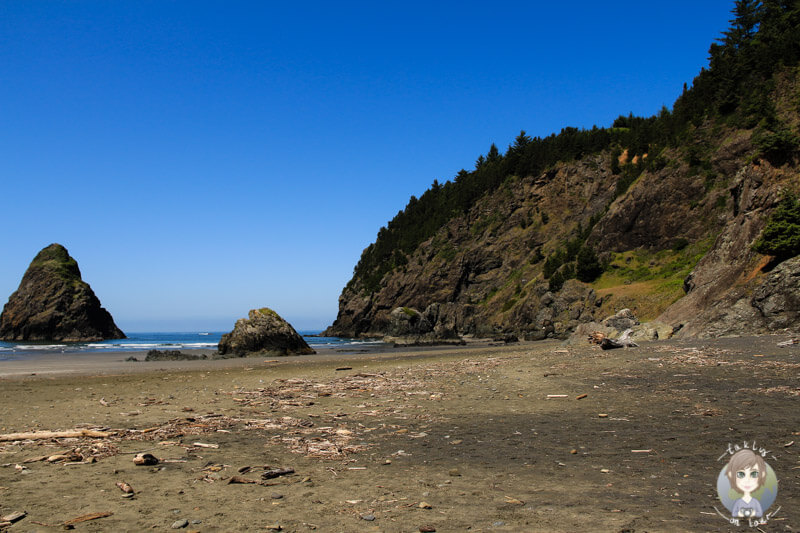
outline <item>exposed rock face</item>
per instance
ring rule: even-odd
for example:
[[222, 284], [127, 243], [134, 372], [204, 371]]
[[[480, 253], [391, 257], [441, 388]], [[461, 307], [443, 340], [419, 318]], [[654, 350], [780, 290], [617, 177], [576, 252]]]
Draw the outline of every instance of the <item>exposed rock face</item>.
[[794, 328], [800, 331], [800, 256], [780, 263], [756, 289], [752, 295], [751, 304], [758, 312], [762, 323], [767, 330], [774, 330], [786, 328]]
[[[679, 332], [678, 336], [694, 337], [713, 337], [731, 335], [762, 334], [785, 329], [794, 334], [800, 333], [800, 257], [795, 257], [781, 263], [769, 272], [761, 272], [761, 265], [756, 265], [751, 279], [744, 283], [730, 287], [719, 300], [715, 301], [687, 320], [684, 328]], [[674, 307], [683, 304], [677, 311], [685, 313], [684, 305], [697, 305], [692, 292], [701, 288], [696, 288], [686, 296], [687, 303], [680, 301]], [[670, 319], [677, 310], [670, 308], [665, 315]]]
[[110, 313], [103, 308], [89, 285], [82, 280], [78, 264], [61, 244], [52, 244], [39, 252], [30, 265], [23, 277], [18, 289], [11, 295], [0, 316], [0, 339], [7, 341], [59, 341], [73, 342], [125, 338], [124, 333], [116, 326]]
[[660, 321], [675, 325], [684, 325], [677, 337], [712, 337], [729, 335], [759, 334], [786, 328], [799, 328], [798, 315], [800, 296], [797, 273], [799, 258], [786, 260], [770, 272], [765, 272], [770, 259], [752, 251], [752, 244], [761, 232], [768, 214], [779, 203], [781, 178], [788, 174], [787, 169], [775, 169], [764, 162], [760, 165], [745, 165], [738, 170], [730, 187], [733, 203], [732, 219], [718, 236], [711, 250], [697, 265], [684, 282], [685, 296], [670, 307], [659, 317]]
[[398, 307], [389, 314], [389, 325], [384, 341], [393, 343], [397, 346], [410, 346], [452, 344], [464, 344], [463, 339], [456, 334], [456, 328], [452, 321], [452, 317], [448, 316], [446, 307], [439, 304], [431, 304], [423, 312], [407, 307]]
[[636, 318], [631, 310], [626, 308], [619, 311], [614, 315], [606, 318], [602, 322], [603, 325], [614, 329], [621, 332], [639, 325], [639, 321]]
[[[629, 307], [644, 321], [656, 320], [677, 331], [679, 337], [751, 334], [798, 326], [795, 313], [797, 299], [796, 280], [787, 271], [791, 264], [766, 273], [767, 260], [751, 248], [784, 191], [797, 193], [798, 153], [778, 167], [761, 157], [757, 129], [741, 129], [711, 120], [691, 128], [682, 142], [654, 153], [633, 181], [620, 188], [620, 171], [614, 168], [611, 151], [586, 155], [577, 160], [558, 163], [537, 175], [509, 176], [497, 187], [479, 197], [468, 209], [457, 211], [427, 239], [412, 250], [398, 247], [374, 271], [354, 275], [339, 297], [339, 313], [326, 334], [342, 336], [384, 336], [399, 324], [390, 314], [399, 307], [418, 309], [433, 329], [431, 334], [495, 336], [509, 332], [528, 339], [568, 336], [579, 324], [598, 320], [621, 307]], [[546, 262], [566, 252], [579, 236], [609, 269], [603, 284], [588, 285], [571, 279], [559, 289]], [[795, 130], [800, 121], [793, 95], [800, 91], [800, 79], [792, 72], [774, 93], [775, 104]]]
[[398, 307], [390, 313], [390, 325], [388, 333], [392, 336], [423, 335], [431, 332], [433, 328], [429, 321], [418, 311], [414, 309], [406, 307]]
[[258, 354], [283, 356], [288, 355], [302, 355], [315, 353], [289, 323], [282, 318], [274, 311], [268, 308], [250, 310], [247, 319], [242, 318], [237, 321], [232, 332], [223, 335], [218, 346], [220, 355], [246, 356]]
[[493, 337], [510, 332], [529, 339], [564, 335], [569, 328], [592, 318], [596, 294], [585, 285], [571, 279], [557, 295], [548, 291], [548, 282], [539, 275], [541, 260], [537, 263], [533, 258], [542, 252], [547, 253], [580, 224], [587, 225], [591, 217], [604, 209], [613, 197], [616, 179], [602, 156], [588, 156], [581, 161], [558, 166], [544, 175], [521, 178], [499, 194], [486, 196], [470, 211], [449, 221], [435, 236], [421, 244], [408, 258], [407, 264], [385, 275], [379, 290], [368, 294], [359, 278], [344, 289], [339, 300], [339, 314], [327, 334], [349, 337], [387, 335], [392, 325], [391, 312], [401, 306], [419, 310], [433, 328], [432, 337], [449, 338], [465, 335]]

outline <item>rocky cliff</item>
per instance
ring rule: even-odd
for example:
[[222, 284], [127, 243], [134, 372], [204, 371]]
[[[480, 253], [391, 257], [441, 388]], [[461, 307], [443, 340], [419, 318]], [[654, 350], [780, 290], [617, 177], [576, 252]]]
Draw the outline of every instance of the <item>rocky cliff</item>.
[[125, 338], [124, 333], [116, 326], [110, 313], [103, 308], [88, 283], [84, 282], [77, 263], [62, 245], [52, 244], [39, 252], [26, 271], [16, 292], [11, 295], [0, 316], [0, 339], [7, 341], [92, 341]]
[[[689, 125], [678, 142], [632, 158], [624, 144], [554, 164], [536, 175], [509, 175], [501, 185], [481, 196], [467, 211], [453, 215], [431, 236], [407, 252], [394, 251], [391, 267], [374, 287], [366, 277], [356, 275], [340, 295], [338, 316], [326, 334], [349, 336], [384, 336], [396, 330], [398, 307], [418, 314], [427, 336], [518, 334], [529, 339], [567, 335], [582, 323], [601, 319], [627, 307], [642, 320], [660, 320], [686, 336], [758, 333], [784, 328], [797, 329], [800, 295], [797, 258], [777, 264], [751, 248], [783, 195], [800, 191], [797, 151], [784, 152], [780, 158], [770, 157], [759, 137], [759, 125], [744, 127], [711, 117]], [[781, 77], [769, 96], [790, 136], [796, 139], [800, 117], [800, 88], [795, 70]], [[569, 247], [592, 249], [604, 273], [586, 283], [574, 278], [574, 263], [561, 265], [554, 258], [567, 257]]]

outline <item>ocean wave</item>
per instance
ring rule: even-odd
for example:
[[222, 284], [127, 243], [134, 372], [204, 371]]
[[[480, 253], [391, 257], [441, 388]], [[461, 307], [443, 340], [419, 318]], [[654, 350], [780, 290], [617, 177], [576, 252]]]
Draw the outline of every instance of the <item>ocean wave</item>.
[[[69, 353], [89, 355], [95, 353], [148, 351], [153, 349], [164, 350], [173, 350], [216, 349], [222, 333], [211, 333], [207, 335], [195, 332], [185, 333], [153, 332], [155, 333], [130, 333], [128, 339], [111, 340], [99, 342], [36, 344], [26, 343], [22, 344], [4, 343], [0, 347], [0, 354], [14, 354], [14, 357], [20, 356], [50, 353]], [[307, 333], [304, 337], [310, 346], [320, 348], [345, 348], [368, 347], [382, 344], [382, 340], [374, 339], [359, 339], [332, 337], [318, 337], [313, 333]]]
[[151, 343], [129, 343], [97, 344], [90, 344], [86, 345], [87, 348], [105, 350], [138, 350], [161, 349], [196, 349], [213, 348], [217, 347], [217, 343], [191, 342], [155, 342]]
[[187, 349], [197, 349], [216, 348], [218, 347], [218, 343], [182, 343], [181, 346]]
[[49, 345], [39, 344], [34, 345], [17, 345], [11, 350], [14, 351], [22, 350], [31, 351], [49, 351], [62, 350], [68, 348], [68, 345], [62, 344]]
[[332, 338], [318, 339], [308, 338], [307, 341], [310, 346], [325, 347], [353, 347], [364, 346], [362, 347], [375, 346], [383, 344], [385, 343], [381, 340], [366, 340], [342, 338]]

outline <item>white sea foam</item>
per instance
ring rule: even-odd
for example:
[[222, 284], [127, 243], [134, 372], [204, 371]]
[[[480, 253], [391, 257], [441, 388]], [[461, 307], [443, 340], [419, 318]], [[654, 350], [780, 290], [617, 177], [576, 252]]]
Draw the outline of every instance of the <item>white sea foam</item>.
[[216, 343], [182, 343], [182, 347], [189, 349], [193, 349], [214, 348], [219, 345]]
[[[122, 339], [88, 343], [34, 344], [27, 343], [23, 344], [5, 343], [0, 347], [0, 353], [16, 356], [32, 355], [46, 353], [72, 353], [86, 355], [105, 352], [124, 352], [147, 351], [152, 349], [165, 350], [196, 349], [216, 349], [221, 332], [208, 333], [204, 332], [184, 333], [157, 333], [131, 333], [128, 339]], [[381, 340], [371, 339], [366, 340], [331, 337], [320, 337], [314, 336], [314, 332], [306, 332], [305, 339], [312, 347], [341, 348], [369, 347], [382, 344]], [[202, 339], [197, 338], [202, 335]]]
[[38, 345], [16, 345], [14, 349], [19, 350], [43, 351], [45, 350], [50, 351], [67, 349], [67, 345], [62, 344], [50, 345]]

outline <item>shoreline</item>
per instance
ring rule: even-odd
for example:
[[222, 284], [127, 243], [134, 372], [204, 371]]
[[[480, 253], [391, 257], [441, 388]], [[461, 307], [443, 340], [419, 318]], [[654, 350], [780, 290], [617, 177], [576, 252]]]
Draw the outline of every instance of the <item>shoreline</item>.
[[[63, 376], [80, 377], [145, 373], [171, 371], [209, 371], [226, 369], [272, 367], [279, 365], [294, 365], [301, 366], [305, 364], [354, 361], [362, 361], [366, 359], [390, 359], [394, 357], [411, 357], [452, 351], [461, 353], [490, 348], [506, 347], [487, 339], [478, 341], [472, 341], [465, 345], [437, 345], [415, 346], [370, 345], [362, 348], [316, 348], [316, 354], [306, 355], [272, 356], [266, 355], [217, 359], [212, 358], [218, 351], [211, 349], [181, 349], [182, 353], [193, 355], [207, 355], [209, 359], [191, 360], [181, 360], [145, 361], [148, 350], [83, 353], [78, 352], [28, 355], [18, 359], [0, 360], [0, 380], [17, 379], [48, 378]], [[530, 344], [527, 340], [517, 345]], [[138, 361], [127, 361], [134, 356]], [[550, 341], [558, 344], [562, 341]], [[539, 343], [549, 341], [535, 341]]]

